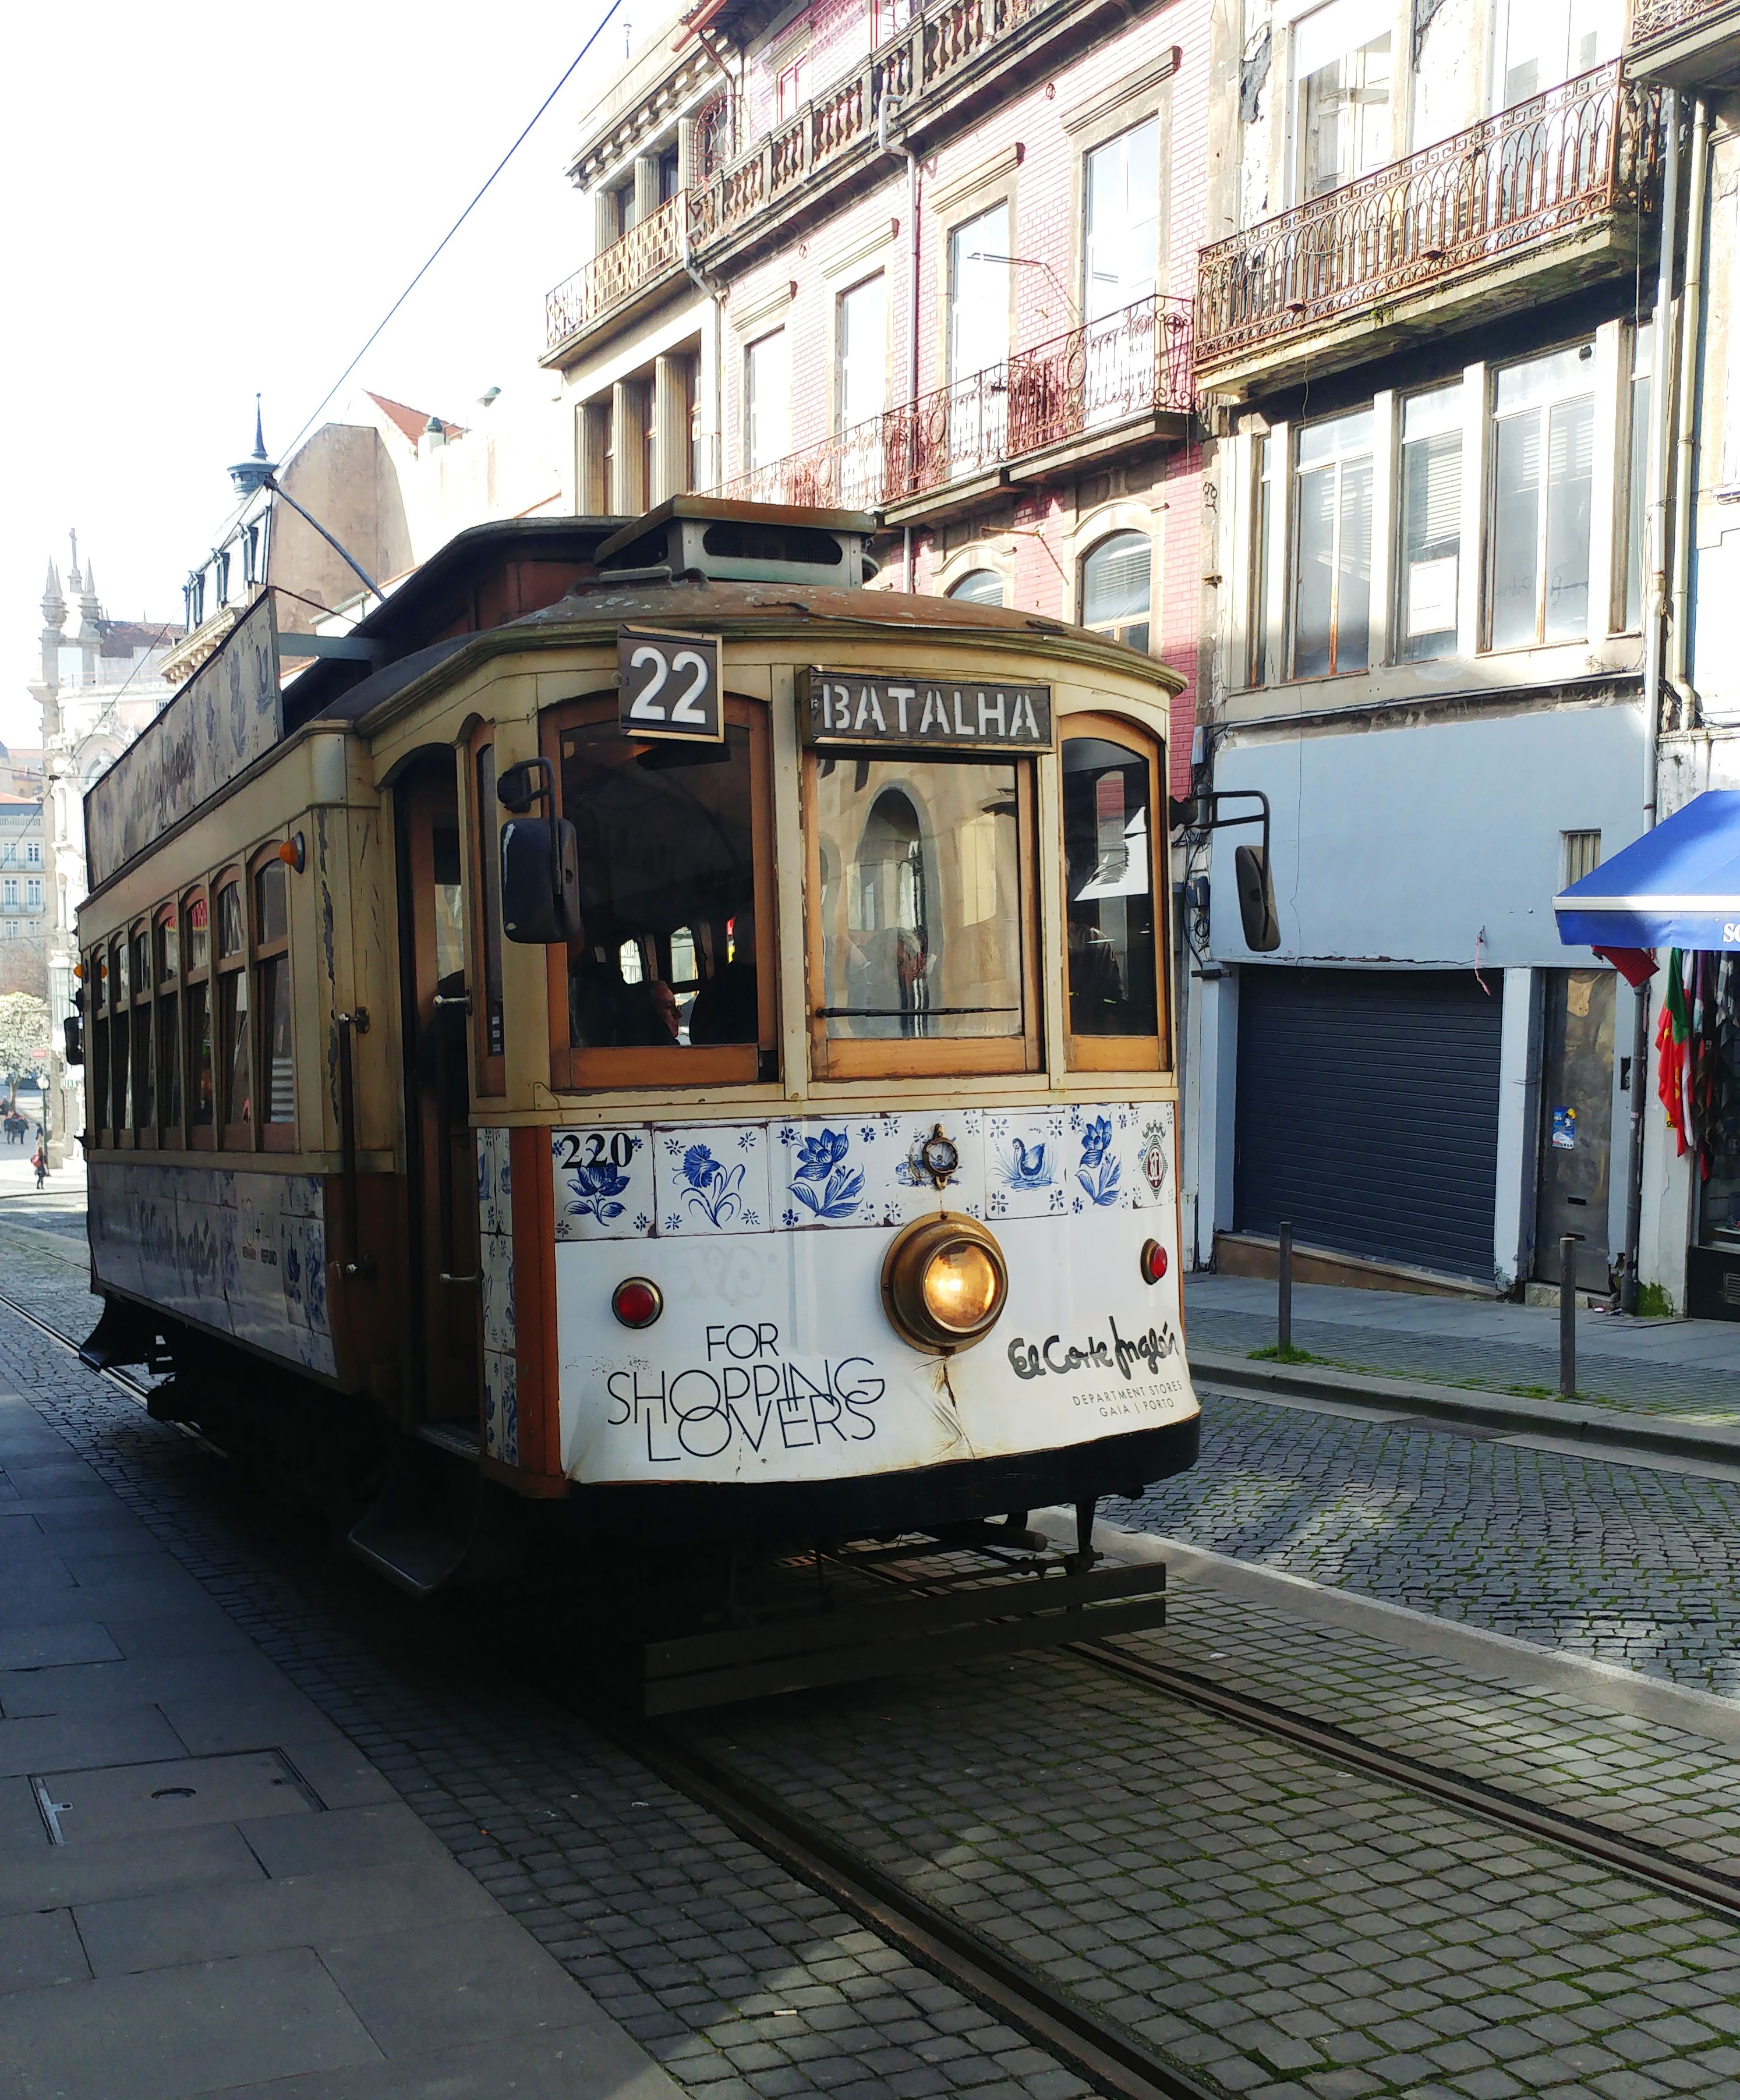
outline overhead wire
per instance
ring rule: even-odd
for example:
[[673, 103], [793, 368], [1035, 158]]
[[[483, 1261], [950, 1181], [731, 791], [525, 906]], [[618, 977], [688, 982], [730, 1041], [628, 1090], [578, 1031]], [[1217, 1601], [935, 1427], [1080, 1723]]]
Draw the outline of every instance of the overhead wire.
[[466, 223], [589, 54], [594, 45], [623, 3], [623, 0], [612, 0], [577, 54], [473, 196], [307, 417], [280, 457], [289, 458], [320, 415]]

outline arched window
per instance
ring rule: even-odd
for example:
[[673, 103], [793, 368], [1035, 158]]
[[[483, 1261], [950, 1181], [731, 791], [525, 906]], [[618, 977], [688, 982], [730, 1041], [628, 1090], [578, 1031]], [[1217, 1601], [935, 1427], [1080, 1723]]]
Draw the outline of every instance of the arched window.
[[949, 589], [947, 594], [950, 598], [970, 602], [1001, 607], [1005, 603], [1005, 588], [1002, 578], [994, 571], [987, 567], [971, 570]]
[[877, 1017], [862, 1022], [859, 1032], [870, 1036], [916, 1036], [922, 1031], [917, 1017], [928, 1005], [927, 977], [931, 958], [922, 834], [917, 810], [906, 792], [891, 787], [877, 796], [863, 832], [853, 875], [856, 892], [849, 901], [848, 921], [861, 957], [855, 989], [858, 1003], [874, 1010]]
[[1149, 650], [1152, 545], [1147, 535], [1136, 531], [1115, 532], [1097, 544], [1088, 554], [1082, 564], [1082, 624], [1145, 653]]

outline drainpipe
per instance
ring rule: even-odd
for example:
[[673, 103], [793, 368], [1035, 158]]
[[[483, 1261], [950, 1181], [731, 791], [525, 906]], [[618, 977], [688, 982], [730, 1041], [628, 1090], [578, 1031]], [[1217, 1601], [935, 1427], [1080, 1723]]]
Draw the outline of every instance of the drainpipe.
[[[1645, 621], [1642, 827], [1645, 832], [1655, 826], [1664, 619], [1667, 605], [1665, 466], [1672, 400], [1674, 257], [1677, 236], [1679, 161], [1679, 109], [1677, 91], [1671, 88], [1664, 91], [1663, 113], [1665, 148], [1660, 246], [1655, 305], [1654, 387], [1647, 470], [1648, 537], [1650, 576]], [[1634, 995], [1624, 1257], [1619, 1302], [1623, 1312], [1636, 1314], [1638, 1295], [1638, 1260], [1641, 1244], [1650, 1000], [1646, 982]]]
[[[917, 214], [918, 205], [917, 157], [909, 148], [896, 148], [890, 135], [894, 99], [885, 93], [877, 109], [877, 139], [879, 152], [891, 157], [903, 152], [906, 167], [906, 251], [909, 323], [907, 364], [906, 400], [909, 407], [916, 402], [917, 394], [919, 257]], [[910, 595], [914, 589], [912, 531], [909, 523], [903, 532], [903, 589]]]
[[1679, 390], [1676, 406], [1676, 440], [1672, 483], [1673, 550], [1672, 615], [1669, 622], [1667, 681], [1679, 701], [1680, 726], [1692, 728], [1698, 719], [1698, 698], [1688, 677], [1691, 554], [1694, 519], [1694, 440], [1697, 417], [1697, 372], [1700, 346], [1702, 263], [1707, 194], [1707, 103], [1701, 95], [1694, 104], [1685, 242], [1686, 257], [1680, 313]]

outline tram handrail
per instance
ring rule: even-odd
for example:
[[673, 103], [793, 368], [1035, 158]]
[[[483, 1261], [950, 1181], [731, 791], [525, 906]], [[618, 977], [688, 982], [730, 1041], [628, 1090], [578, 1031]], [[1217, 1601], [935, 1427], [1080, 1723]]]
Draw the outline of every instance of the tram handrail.
[[356, 1148], [353, 1036], [368, 1031], [369, 1019], [366, 1008], [342, 1012], [336, 1016], [338, 1052], [341, 1173], [345, 1258], [341, 1265], [341, 1274], [350, 1278], [367, 1278], [375, 1274], [375, 1262], [359, 1251], [360, 1189]]
[[450, 1055], [444, 1011], [453, 1008], [469, 1015], [472, 1006], [469, 993], [447, 995], [437, 992], [434, 997], [435, 1028], [438, 1202], [439, 1244], [439, 1280], [448, 1285], [475, 1285], [480, 1281], [479, 1273], [454, 1273], [454, 1192], [453, 1164], [453, 1127], [448, 1095]]

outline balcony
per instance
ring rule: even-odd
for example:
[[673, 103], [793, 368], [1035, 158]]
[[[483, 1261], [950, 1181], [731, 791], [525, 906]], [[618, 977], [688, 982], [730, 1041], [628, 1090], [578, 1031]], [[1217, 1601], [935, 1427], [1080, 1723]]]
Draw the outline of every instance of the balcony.
[[1632, 11], [1624, 51], [1625, 73], [1632, 79], [1681, 87], [1740, 86], [1740, 6], [1736, 0], [1637, 0]]
[[[799, 223], [837, 206], [842, 190], [880, 179], [894, 168], [886, 149], [927, 151], [1058, 64], [1066, 49], [1088, 46], [1151, 8], [1155, 0], [934, 0], [851, 73], [837, 82], [728, 162], [693, 192], [692, 244], [709, 262], [740, 261], [790, 240]], [[877, 139], [877, 113], [889, 99], [898, 112], [890, 141]]]
[[542, 363], [557, 362], [563, 351], [607, 316], [622, 320], [631, 317], [669, 280], [681, 273], [686, 247], [691, 193], [679, 191], [579, 271], [546, 293], [546, 343]]
[[1659, 96], [1627, 85], [1617, 61], [1568, 82], [1433, 147], [1203, 249], [1199, 259], [1195, 356], [1198, 386], [1234, 399], [1367, 360], [1423, 338], [1632, 269], [1640, 258], [1642, 224], [1656, 213]]
[[1186, 302], [1154, 297], [1006, 360], [725, 483], [718, 493], [735, 499], [877, 512], [888, 524], [933, 521], [969, 514], [1014, 487], [1062, 477], [1108, 453], [1183, 440], [1188, 432], [1191, 395], [1190, 307]]

